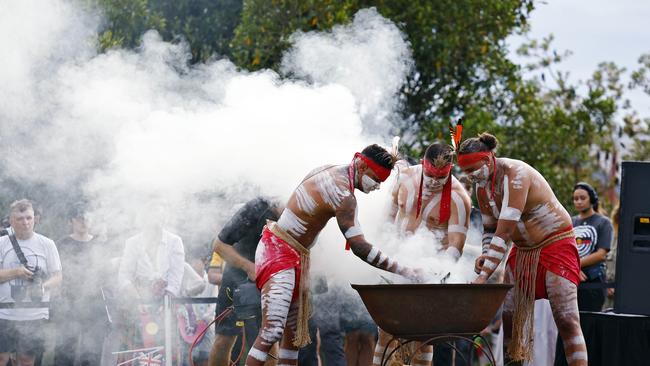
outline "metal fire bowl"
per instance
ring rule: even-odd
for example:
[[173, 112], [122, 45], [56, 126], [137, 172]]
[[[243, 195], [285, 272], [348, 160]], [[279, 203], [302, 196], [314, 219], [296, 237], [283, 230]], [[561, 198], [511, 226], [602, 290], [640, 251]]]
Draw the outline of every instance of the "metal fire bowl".
[[423, 341], [439, 335], [470, 335], [477, 334], [487, 326], [496, 314], [512, 284], [400, 284], [358, 285], [352, 284], [353, 289], [357, 290], [369, 313], [377, 325], [385, 331], [394, 336], [411, 340], [418, 340]]

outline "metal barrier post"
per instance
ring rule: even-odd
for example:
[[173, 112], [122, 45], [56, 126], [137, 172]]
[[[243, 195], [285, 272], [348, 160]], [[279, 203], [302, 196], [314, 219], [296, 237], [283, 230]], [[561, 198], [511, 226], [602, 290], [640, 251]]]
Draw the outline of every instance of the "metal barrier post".
[[165, 366], [172, 366], [172, 333], [173, 335], [172, 326], [172, 321], [171, 300], [170, 295], [166, 294], [163, 299], [164, 326], [165, 352]]

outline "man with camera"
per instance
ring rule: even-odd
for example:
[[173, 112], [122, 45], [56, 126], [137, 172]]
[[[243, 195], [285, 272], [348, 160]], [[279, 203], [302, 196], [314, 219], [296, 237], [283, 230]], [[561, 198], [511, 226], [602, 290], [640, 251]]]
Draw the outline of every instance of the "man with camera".
[[[241, 322], [245, 328], [247, 343], [251, 346], [258, 332], [261, 320], [260, 295], [254, 283], [255, 275], [255, 252], [263, 229], [267, 220], [277, 220], [283, 207], [277, 200], [265, 197], [257, 197], [247, 203], [235, 213], [221, 230], [214, 242], [214, 252], [223, 258], [227, 264], [223, 274], [217, 301], [216, 314], [220, 314], [234, 303], [235, 311], [224, 318], [215, 328], [216, 336], [210, 355], [209, 366], [225, 366], [229, 364], [231, 353], [237, 337], [241, 332], [241, 327], [236, 323]], [[249, 309], [238, 303], [240, 298], [244, 300], [254, 296], [254, 309]], [[248, 303], [251, 301], [242, 301]]]
[[[62, 280], [60, 259], [56, 246], [51, 239], [34, 232], [34, 209], [30, 200], [23, 199], [10, 204], [10, 220], [11, 230], [0, 238], [0, 303], [5, 303], [31, 301], [32, 302], [49, 301], [51, 289], [60, 285]], [[20, 308], [19, 304], [17, 308], [0, 308], [0, 366], [7, 365], [11, 354], [15, 353], [16, 360], [11, 363], [23, 366], [32, 365], [42, 355], [44, 348], [44, 327], [49, 317], [49, 309], [45, 307]]]

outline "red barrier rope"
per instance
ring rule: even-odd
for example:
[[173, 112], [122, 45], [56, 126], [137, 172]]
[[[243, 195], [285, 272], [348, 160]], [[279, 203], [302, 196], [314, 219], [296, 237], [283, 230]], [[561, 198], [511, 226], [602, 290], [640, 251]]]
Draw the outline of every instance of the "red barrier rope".
[[[189, 361], [191, 366], [195, 366], [192, 355], [193, 354], [193, 350], [196, 345], [215, 322], [216, 322], [217, 327], [223, 319], [233, 311], [234, 307], [230, 307], [226, 309], [212, 320], [205, 329], [198, 334], [189, 349]], [[231, 366], [236, 366], [243, 355], [246, 344], [246, 338], [245, 325], [242, 329], [242, 335], [241, 348], [238, 356], [234, 362], [231, 362]]]

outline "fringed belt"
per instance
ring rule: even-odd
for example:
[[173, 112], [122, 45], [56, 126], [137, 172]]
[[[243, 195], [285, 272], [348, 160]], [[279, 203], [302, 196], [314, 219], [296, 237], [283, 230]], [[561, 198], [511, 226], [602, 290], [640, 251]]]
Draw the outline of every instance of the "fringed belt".
[[525, 360], [530, 361], [533, 355], [534, 317], [535, 286], [536, 282], [537, 269], [542, 249], [552, 243], [575, 236], [573, 229], [561, 232], [552, 235], [533, 247], [517, 247], [514, 302], [515, 306], [513, 317], [512, 339], [508, 351], [510, 357], [514, 360]]
[[298, 292], [298, 305], [297, 328], [293, 342], [294, 346], [301, 348], [312, 342], [309, 335], [308, 323], [311, 312], [311, 305], [309, 295], [309, 250], [300, 243], [280, 227], [273, 221], [267, 220], [267, 228], [275, 235], [284, 241], [300, 254], [300, 280]]

